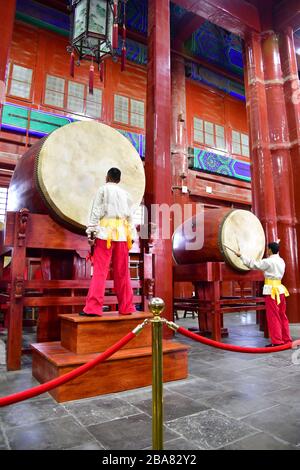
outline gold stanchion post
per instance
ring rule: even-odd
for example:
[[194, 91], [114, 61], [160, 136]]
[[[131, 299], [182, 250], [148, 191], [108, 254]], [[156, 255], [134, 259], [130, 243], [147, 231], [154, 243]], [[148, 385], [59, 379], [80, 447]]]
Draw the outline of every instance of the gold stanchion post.
[[149, 308], [154, 317], [151, 321], [152, 323], [152, 450], [163, 450], [163, 361], [162, 338], [162, 326], [163, 324], [160, 315], [164, 309], [165, 305], [164, 301], [157, 297], [153, 297], [149, 303]]

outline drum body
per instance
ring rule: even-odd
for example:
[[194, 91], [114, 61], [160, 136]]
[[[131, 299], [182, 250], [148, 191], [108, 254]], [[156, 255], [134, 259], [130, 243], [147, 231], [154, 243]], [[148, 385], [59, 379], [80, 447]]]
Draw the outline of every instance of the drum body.
[[[258, 260], [262, 259], [265, 249], [265, 237], [263, 228], [259, 220], [252, 212], [238, 209], [219, 208], [215, 209], [205, 209], [204, 213], [204, 217], [199, 216], [195, 216], [187, 220], [175, 230], [173, 237], [173, 257], [177, 264], [193, 264], [211, 261], [225, 261], [232, 267], [240, 271], [248, 271], [249, 269], [242, 262], [230, 249], [240, 252], [251, 259]], [[193, 245], [196, 236], [201, 230], [200, 239], [204, 242], [194, 250]]]
[[49, 214], [57, 221], [71, 230], [81, 233], [85, 230], [92, 202], [99, 187], [104, 184], [107, 172], [112, 166], [120, 169], [122, 174], [120, 186], [129, 192], [134, 205], [138, 206], [141, 202], [145, 188], [145, 178], [143, 164], [138, 153], [128, 139], [116, 130], [106, 125], [93, 121], [84, 121], [69, 124], [55, 131], [32, 146], [17, 163], [9, 188], [7, 211], [17, 211], [24, 207], [33, 213]]

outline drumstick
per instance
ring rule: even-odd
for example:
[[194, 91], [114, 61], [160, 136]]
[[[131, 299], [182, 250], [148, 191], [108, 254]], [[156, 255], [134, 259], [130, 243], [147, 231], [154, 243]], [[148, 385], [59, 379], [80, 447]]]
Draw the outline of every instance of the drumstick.
[[229, 247], [224, 244], [223, 245], [223, 246], [231, 251], [237, 256], [237, 252], [236, 251]]

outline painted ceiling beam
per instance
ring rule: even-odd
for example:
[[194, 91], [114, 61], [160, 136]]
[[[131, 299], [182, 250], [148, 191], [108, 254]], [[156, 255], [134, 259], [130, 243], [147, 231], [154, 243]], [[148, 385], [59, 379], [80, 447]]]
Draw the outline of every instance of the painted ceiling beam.
[[[176, 53], [188, 60], [192, 61], [199, 64], [212, 71], [220, 75], [226, 76], [228, 78], [239, 83], [244, 84], [244, 79], [234, 74], [229, 72], [218, 66], [209, 62], [204, 59], [195, 56], [185, 49], [182, 41], [174, 44], [172, 46], [171, 52]], [[139, 33], [133, 31], [127, 28], [127, 38], [141, 43], [147, 46], [147, 38], [143, 35]]]
[[242, 37], [244, 37], [247, 32], [252, 31], [261, 32], [261, 25], [258, 11], [256, 7], [244, 0], [171, 0], [176, 4], [187, 10], [216, 24], [229, 31]]
[[69, 4], [68, 0], [35, 0], [36, 2], [41, 4], [45, 6], [47, 6], [65, 13], [70, 15]]
[[183, 42], [183, 43], [189, 39], [196, 30], [202, 26], [202, 24], [207, 20], [191, 12], [187, 12], [181, 19], [176, 26], [175, 37], [176, 42], [178, 41]]
[[279, 3], [278, 7], [275, 7], [274, 12], [274, 22], [276, 30], [281, 30], [287, 27], [292, 27], [294, 31], [298, 30], [300, 27], [300, 0], [286, 0], [280, 3]]

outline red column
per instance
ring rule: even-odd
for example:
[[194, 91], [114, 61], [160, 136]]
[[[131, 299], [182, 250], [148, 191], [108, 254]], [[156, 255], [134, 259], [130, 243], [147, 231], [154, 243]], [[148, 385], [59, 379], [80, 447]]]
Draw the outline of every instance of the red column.
[[180, 190], [181, 186], [185, 184], [184, 181], [186, 180], [188, 168], [186, 117], [186, 108], [185, 65], [184, 58], [176, 54], [172, 54], [171, 59], [171, 84], [172, 106], [172, 133], [171, 144], [172, 166], [172, 180], [173, 186], [176, 191]]
[[[170, 11], [169, 0], [151, 0], [148, 4], [148, 55], [147, 78], [147, 104], [146, 127], [146, 156], [145, 161], [146, 185], [145, 202], [150, 214], [151, 205], [164, 203], [172, 206], [172, 196], [171, 187], [172, 183], [171, 172], [170, 145], [171, 123], [171, 89], [170, 66]], [[156, 220], [158, 225], [159, 237], [154, 243], [154, 274], [155, 280], [154, 293], [166, 302], [165, 317], [173, 318], [172, 299], [172, 250], [171, 239], [162, 239], [161, 220]]]
[[254, 212], [260, 220], [265, 230], [266, 235], [269, 242], [277, 238], [275, 198], [273, 180], [272, 158], [269, 146], [269, 132], [266, 94], [264, 84], [264, 76], [260, 36], [255, 33], [251, 33], [245, 40], [244, 64], [245, 68], [245, 82], [247, 105], [247, 112], [249, 129], [251, 153], [252, 196]]
[[7, 64], [8, 61], [12, 38], [15, 16], [16, 4], [16, 0], [11, 0], [6, 2], [5, 7], [1, 8], [1, 14], [0, 35], [1, 39], [0, 46], [0, 109], [1, 111], [1, 106], [4, 100], [5, 90], [5, 84]]
[[[300, 249], [300, 163], [300, 92], [297, 61], [292, 27], [287, 29], [279, 34], [279, 46], [283, 79], [283, 86], [289, 134], [290, 146], [290, 151], [292, 166], [292, 170], [296, 219], [297, 247], [297, 256], [296, 260], [297, 266], [297, 272], [299, 272], [300, 266], [300, 261], [299, 257]], [[299, 322], [300, 317], [299, 309], [289, 313], [289, 319], [295, 322]], [[299, 283], [295, 293], [300, 299], [299, 287]]]
[[293, 180], [291, 160], [289, 132], [285, 102], [281, 64], [278, 41], [278, 35], [271, 31], [267, 31], [262, 36], [262, 53], [264, 65], [264, 84], [266, 92], [270, 141], [270, 150], [272, 155], [273, 175], [277, 216], [277, 221], [278, 235], [281, 240], [281, 253], [286, 262], [286, 274], [284, 280], [291, 294], [288, 304], [288, 316], [291, 321], [299, 320], [299, 309], [300, 305], [299, 288], [298, 258]]

